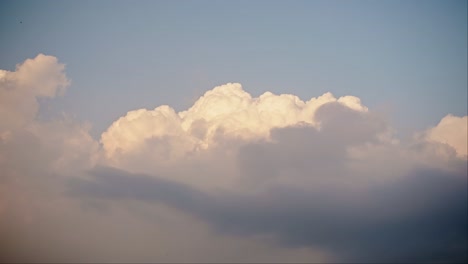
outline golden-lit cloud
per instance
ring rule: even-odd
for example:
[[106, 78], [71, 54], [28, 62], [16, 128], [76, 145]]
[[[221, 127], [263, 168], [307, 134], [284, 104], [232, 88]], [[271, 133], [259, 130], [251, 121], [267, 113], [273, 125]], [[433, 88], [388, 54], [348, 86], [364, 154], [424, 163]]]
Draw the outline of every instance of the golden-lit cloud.
[[326, 93], [321, 96], [305, 101], [294, 95], [288, 94], [277, 95], [267, 92], [254, 99], [250, 94], [243, 90], [241, 85], [237, 83], [228, 83], [208, 91], [195, 102], [188, 110], [177, 113], [171, 107], [166, 105], [158, 107], [153, 110], [140, 109], [131, 111], [113, 123], [102, 135], [101, 141], [108, 158], [112, 159], [117, 153], [126, 153], [131, 152], [152, 138], [178, 138], [170, 143], [171, 153], [170, 157], [179, 157], [188, 153], [202, 149], [206, 149], [210, 146], [215, 145], [218, 137], [236, 138], [248, 140], [267, 139], [271, 129], [296, 125], [301, 123], [316, 127], [320, 126], [315, 117], [316, 110], [326, 103], [337, 102], [356, 111], [367, 111], [366, 107], [362, 105], [359, 98], [352, 96], [336, 98], [330, 93]]

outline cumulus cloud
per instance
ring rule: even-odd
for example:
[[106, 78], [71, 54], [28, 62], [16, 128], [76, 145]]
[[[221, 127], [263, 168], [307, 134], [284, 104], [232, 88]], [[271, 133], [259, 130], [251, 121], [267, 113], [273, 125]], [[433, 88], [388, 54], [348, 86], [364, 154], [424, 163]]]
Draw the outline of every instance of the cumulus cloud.
[[467, 158], [468, 148], [468, 116], [460, 117], [454, 116], [450, 114], [445, 116], [436, 127], [430, 129], [426, 132], [427, 140], [444, 144], [446, 144], [453, 148], [456, 152], [458, 156]]
[[34, 119], [38, 110], [38, 98], [51, 98], [63, 93], [70, 82], [66, 77], [63, 71], [66, 65], [59, 63], [55, 57], [39, 54], [33, 59], [27, 59], [24, 63], [16, 65], [16, 70], [12, 72], [4, 70], [0, 70], [0, 120], [3, 120], [0, 124], [0, 135], [6, 135], [7, 131], [23, 126]]
[[467, 156], [466, 151], [467, 117], [446, 116], [433, 128], [417, 133], [413, 139], [404, 141], [396, 137], [391, 124], [362, 104], [359, 98], [352, 96], [335, 97], [330, 92], [305, 101], [292, 94], [277, 95], [266, 92], [255, 99], [238, 84], [231, 83], [210, 89], [185, 111], [177, 112], [167, 104], [151, 110], [141, 109], [131, 111], [117, 120], [102, 134], [99, 142], [89, 135], [90, 125], [65, 116], [46, 122], [35, 119], [40, 97], [55, 97], [70, 84], [61, 65], [55, 57], [39, 55], [17, 66], [16, 72], [0, 71], [0, 213], [0, 256], [7, 261], [63, 261], [222, 262], [438, 262], [467, 262]]
[[[123, 176], [124, 171], [97, 172], [97, 182], [77, 183], [74, 188], [83, 195], [94, 195], [151, 201], [161, 201], [208, 221], [221, 232], [240, 234], [267, 234], [275, 236], [286, 247], [302, 246], [332, 249], [339, 261], [459, 261], [467, 258], [465, 251], [467, 244], [466, 231], [466, 160], [461, 147], [465, 145], [461, 140], [466, 133], [461, 122], [449, 126], [445, 117], [437, 127], [425, 132], [428, 136], [409, 142], [402, 142], [394, 136], [391, 126], [382, 118], [368, 110], [355, 96], [336, 97], [329, 93], [304, 101], [293, 95], [275, 95], [268, 92], [254, 99], [237, 84], [227, 84], [208, 91], [187, 110], [177, 113], [167, 105], [151, 110], [142, 109], [130, 112], [112, 125], [102, 136], [101, 141], [110, 165], [126, 170], [160, 176]], [[437, 134], [443, 134], [444, 141], [434, 139]], [[453, 119], [466, 121], [466, 117]]]
[[52, 98], [63, 93], [70, 82], [65, 73], [65, 64], [59, 63], [56, 57], [39, 54], [33, 59], [28, 59], [21, 64], [17, 64], [15, 72], [0, 70], [0, 121], [0, 163], [2, 169], [14, 166], [19, 170], [25, 169], [25, 163], [30, 165], [35, 164], [44, 168], [66, 169], [70, 170], [70, 164], [81, 160], [74, 168], [83, 168], [92, 166], [90, 161], [98, 157], [88, 158], [97, 155], [98, 147], [97, 142], [89, 136], [90, 125], [78, 122], [65, 115], [60, 119], [44, 122], [37, 121], [36, 117], [39, 107], [39, 98]]
[[312, 126], [320, 126], [315, 119], [315, 112], [322, 105], [331, 102], [337, 102], [357, 111], [367, 111], [366, 107], [361, 104], [359, 98], [347, 96], [336, 99], [330, 92], [305, 102], [293, 95], [287, 94], [277, 95], [267, 92], [256, 98], [252, 98], [250, 94], [244, 91], [239, 83], [228, 83], [208, 91], [193, 104], [188, 110], [177, 113], [170, 107], [166, 105], [158, 107], [153, 110], [140, 109], [128, 112], [126, 116], [122, 117], [111, 125], [107, 131], [103, 133], [101, 141], [106, 152], [108, 158], [112, 158], [121, 153], [131, 152], [150, 138], [175, 137], [183, 142], [183, 146], [171, 146], [172, 155], [167, 156], [177, 158], [196, 150], [205, 149], [216, 143], [217, 136], [248, 139], [268, 138], [271, 128], [284, 127], [301, 123], [306, 123]]

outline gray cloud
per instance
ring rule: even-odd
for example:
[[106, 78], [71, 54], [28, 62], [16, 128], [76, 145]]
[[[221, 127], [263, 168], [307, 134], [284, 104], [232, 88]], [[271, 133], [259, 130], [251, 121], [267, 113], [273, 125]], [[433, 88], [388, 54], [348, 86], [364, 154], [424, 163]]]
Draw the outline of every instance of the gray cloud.
[[[237, 164], [240, 169], [242, 185], [234, 191], [202, 191], [191, 185], [151, 175], [129, 173], [123, 170], [101, 167], [90, 172], [94, 180], [74, 179], [70, 181], [70, 193], [78, 197], [97, 197], [103, 199], [133, 199], [152, 203], [161, 202], [208, 222], [219, 233], [244, 236], [256, 234], [273, 235], [282, 246], [290, 248], [307, 247], [330, 250], [339, 262], [462, 262], [467, 260], [467, 195], [466, 162], [461, 160], [452, 163], [454, 169], [450, 170], [421, 165], [413, 166], [402, 175], [400, 170], [395, 170], [391, 178], [381, 180], [382, 170], [392, 174], [391, 164], [384, 164], [380, 169], [361, 172], [350, 169], [348, 148], [366, 143], [379, 143], [378, 135], [388, 128], [371, 114], [354, 111], [337, 103], [328, 103], [318, 109], [316, 115], [320, 128], [300, 125], [272, 130], [272, 141], [261, 141], [241, 144], [237, 156]], [[210, 175], [211, 179], [223, 175]]]
[[95, 176], [95, 180], [89, 181], [73, 179], [70, 184], [73, 195], [97, 197], [105, 199], [135, 199], [150, 202], [163, 202], [210, 222], [220, 232], [242, 235], [259, 233], [276, 235], [281, 243], [286, 247], [309, 246], [332, 249], [342, 261], [398, 262], [459, 261], [464, 262], [467, 258], [466, 252], [467, 242], [467, 203], [466, 180], [458, 175], [450, 175], [441, 171], [416, 171], [400, 181], [384, 186], [375, 186], [366, 192], [355, 193], [345, 188], [313, 190], [278, 187], [255, 195], [241, 195], [205, 194], [186, 185], [165, 180], [152, 176], [134, 175], [121, 170], [106, 168], [99, 168], [90, 173]]

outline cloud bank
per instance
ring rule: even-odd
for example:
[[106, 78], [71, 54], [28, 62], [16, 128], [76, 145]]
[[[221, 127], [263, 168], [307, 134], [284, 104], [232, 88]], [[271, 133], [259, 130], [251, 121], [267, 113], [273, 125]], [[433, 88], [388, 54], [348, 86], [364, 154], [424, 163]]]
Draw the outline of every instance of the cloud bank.
[[64, 72], [65, 66], [54, 57], [41, 54], [18, 65], [14, 72], [0, 71], [0, 232], [0, 259], [9, 262], [120, 261], [143, 262], [440, 262], [467, 262], [467, 117], [447, 115], [435, 127], [417, 132], [410, 141], [397, 138], [390, 123], [361, 103], [359, 98], [352, 96], [335, 97], [330, 92], [306, 101], [289, 94], [275, 95], [267, 91], [255, 99], [237, 83], [230, 83], [210, 89], [185, 111], [177, 112], [167, 104], [151, 110], [141, 109], [131, 111], [114, 122], [97, 140], [89, 136], [90, 124], [79, 122], [67, 116], [47, 122], [36, 120], [40, 97], [54, 97], [63, 93], [70, 82]]

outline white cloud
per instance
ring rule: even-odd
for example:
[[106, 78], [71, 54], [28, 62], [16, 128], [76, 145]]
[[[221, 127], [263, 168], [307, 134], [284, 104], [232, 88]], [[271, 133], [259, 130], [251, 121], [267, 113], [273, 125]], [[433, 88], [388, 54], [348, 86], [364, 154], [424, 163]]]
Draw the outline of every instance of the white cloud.
[[70, 83], [63, 72], [65, 65], [58, 62], [55, 57], [39, 54], [33, 59], [28, 59], [24, 62], [16, 66], [16, 70], [12, 72], [3, 70], [0, 70], [0, 121], [0, 135], [4, 134], [8, 131], [23, 126], [34, 119], [38, 110], [38, 103], [37, 99], [41, 97], [51, 98], [63, 93], [65, 89]]
[[[116, 121], [102, 134], [101, 141], [104, 153], [102, 163], [130, 171], [151, 174], [155, 173], [180, 182], [192, 184], [198, 188], [208, 190], [214, 188], [236, 189], [246, 174], [239, 167], [239, 159], [244, 159], [241, 155], [242, 146], [259, 142], [270, 142], [278, 139], [270, 134], [275, 130], [292, 126], [301, 126], [308, 127], [329, 142], [318, 149], [305, 150], [301, 155], [322, 155], [326, 148], [331, 149], [341, 148], [345, 154], [333, 152], [330, 160], [342, 155], [346, 158], [334, 166], [356, 174], [361, 181], [384, 181], [403, 175], [418, 166], [428, 166], [440, 169], [452, 169], [453, 156], [448, 148], [423, 140], [401, 143], [394, 135], [392, 127], [384, 120], [367, 109], [356, 96], [347, 96], [336, 98], [330, 93], [305, 101], [293, 95], [287, 94], [277, 95], [267, 92], [255, 98], [241, 88], [241, 84], [229, 83], [208, 91], [202, 96], [187, 110], [177, 113], [171, 107], [166, 105], [150, 110], [142, 109], [131, 111]], [[291, 139], [302, 143], [295, 145], [296, 150], [301, 148], [313, 134]], [[466, 137], [466, 131], [447, 126], [447, 130], [456, 129], [459, 138]], [[375, 179], [369, 179], [375, 170], [380, 168], [381, 176]], [[287, 176], [279, 181], [285, 181], [289, 177], [298, 185], [304, 184], [297, 178]], [[312, 160], [308, 162], [319, 167], [309, 169], [323, 171], [323, 164], [317, 164]], [[287, 157], [290, 150], [288, 144], [282, 147]], [[250, 157], [255, 162], [262, 157]], [[392, 165], [392, 170], [381, 169]]]
[[325, 103], [337, 102], [355, 110], [366, 112], [367, 108], [361, 104], [359, 98], [347, 96], [336, 99], [330, 92], [305, 102], [296, 96], [288, 94], [277, 95], [267, 92], [256, 98], [252, 98], [250, 94], [244, 91], [239, 83], [228, 83], [208, 91], [193, 104], [188, 110], [177, 113], [169, 106], [161, 106], [151, 110], [141, 109], [128, 112], [126, 116], [120, 118], [111, 125], [102, 135], [101, 139], [106, 155], [110, 159], [117, 158], [119, 155], [136, 151], [148, 140], [154, 138], [169, 138], [164, 142], [168, 144], [171, 154], [164, 156], [169, 159], [181, 158], [190, 153], [216, 146], [219, 137], [228, 138], [237, 138], [246, 140], [267, 139], [272, 128], [279, 128], [304, 123], [317, 128], [320, 124], [316, 121], [315, 114], [316, 110]]
[[426, 139], [433, 142], [437, 142], [448, 145], [454, 149], [459, 157], [467, 158], [468, 146], [468, 116], [460, 117], [454, 116], [450, 114], [442, 118], [442, 119], [437, 126], [426, 131]]
[[[229, 83], [208, 91], [187, 110], [177, 113], [167, 104], [151, 110], [141, 109], [131, 111], [114, 122], [101, 136], [100, 144], [89, 135], [90, 125], [65, 116], [45, 123], [36, 119], [39, 97], [53, 97], [63, 92], [69, 83], [62, 65], [52, 56], [39, 55], [18, 66], [15, 72], [0, 71], [0, 233], [4, 234], [0, 246], [0, 253], [9, 260], [74, 261], [147, 261], [249, 262], [334, 261], [355, 257], [359, 260], [371, 253], [376, 257], [388, 252], [387, 259], [405, 257], [405, 251], [383, 239], [378, 233], [399, 239], [418, 254], [426, 251], [455, 249], [467, 241], [450, 234], [460, 230], [460, 216], [466, 192], [459, 183], [466, 181], [467, 117], [445, 116], [438, 125], [410, 141], [401, 141], [394, 136], [391, 125], [368, 109], [354, 96], [334, 97], [330, 92], [304, 102], [295, 95], [265, 93], [255, 99], [238, 84]], [[413, 229], [436, 241], [420, 245], [427, 237], [415, 235], [407, 237], [408, 231]], [[122, 170], [104, 169], [99, 178], [99, 167], [110, 165]], [[367, 246], [355, 249], [355, 239]], [[411, 224], [426, 221], [422, 228]]]

